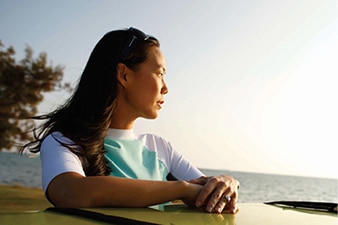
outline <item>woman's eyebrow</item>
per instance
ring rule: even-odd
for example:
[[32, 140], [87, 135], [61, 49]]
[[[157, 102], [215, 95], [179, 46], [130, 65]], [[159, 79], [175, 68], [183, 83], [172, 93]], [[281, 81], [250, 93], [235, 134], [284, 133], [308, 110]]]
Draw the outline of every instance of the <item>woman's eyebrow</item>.
[[159, 64], [156, 65], [158, 66], [156, 66], [158, 70], [160, 70], [164, 72], [162, 73], [166, 73], [166, 68], [163, 66]]

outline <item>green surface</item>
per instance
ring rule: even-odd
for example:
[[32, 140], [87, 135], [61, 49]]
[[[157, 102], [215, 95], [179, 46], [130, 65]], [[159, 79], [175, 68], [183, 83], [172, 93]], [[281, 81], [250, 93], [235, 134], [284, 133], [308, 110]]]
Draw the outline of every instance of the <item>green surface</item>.
[[43, 191], [38, 188], [27, 188], [19, 186], [0, 186], [0, 212], [20, 212], [34, 210], [39, 210], [47, 208], [52, 206], [44, 197]]
[[[239, 204], [240, 210], [236, 215], [226, 213], [220, 214], [212, 214], [189, 208], [184, 205], [169, 205], [165, 207], [143, 208], [122, 208], [86, 209], [83, 214], [88, 216], [88, 210], [104, 217], [115, 216], [159, 224], [178, 225], [209, 225], [216, 225], [220, 224], [227, 225], [246, 225], [250, 224], [271, 225], [288, 225], [292, 224], [303, 225], [337, 225], [338, 221], [337, 214], [311, 211], [305, 210], [288, 209], [257, 203], [243, 203]], [[76, 215], [69, 215], [61, 213], [48, 211], [36, 211], [38, 212], [20, 213], [4, 213], [0, 214], [0, 225], [41, 224], [51, 225], [62, 224], [79, 224], [83, 225], [98, 224], [108, 224], [100, 220], [90, 219]], [[110, 224], [122, 224], [120, 223], [110, 222]], [[140, 224], [136, 222], [131, 224]]]
[[[164, 206], [156, 206], [149, 208], [98, 208], [84, 209], [87, 211], [80, 211], [80, 215], [70, 215], [62, 213], [44, 210], [52, 206], [44, 197], [41, 189], [31, 188], [0, 186], [0, 225], [41, 224], [41, 225], [72, 224], [79, 224], [83, 225], [98, 224], [108, 224], [102, 221], [102, 218], [107, 218], [114, 221], [115, 216], [159, 224], [178, 225], [182, 224], [187, 225], [197, 225], [201, 224], [206, 225], [214, 225], [218, 224], [233, 225], [245, 225], [249, 224], [272, 225], [287, 225], [291, 224], [304, 225], [338, 225], [338, 214], [296, 209], [272, 206], [259, 203], [245, 203], [239, 204], [240, 210], [235, 216], [229, 213], [217, 214], [212, 214], [199, 210], [189, 208], [181, 204], [176, 204]], [[110, 224], [122, 224], [115, 222], [110, 222]], [[129, 224], [140, 224], [138, 222]], [[90, 214], [94, 215], [89, 219]]]

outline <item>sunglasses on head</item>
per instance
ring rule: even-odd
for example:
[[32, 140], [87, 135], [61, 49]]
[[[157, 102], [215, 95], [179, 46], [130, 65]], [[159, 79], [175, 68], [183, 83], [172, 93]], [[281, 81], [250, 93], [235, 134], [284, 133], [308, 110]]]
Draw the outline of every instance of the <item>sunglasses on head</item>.
[[146, 40], [150, 38], [152, 36], [147, 35], [143, 32], [142, 31], [132, 27], [130, 27], [127, 31], [129, 35], [129, 39], [126, 43], [122, 49], [120, 56], [120, 59], [125, 59], [132, 53], [136, 46], [138, 46], [141, 42]]

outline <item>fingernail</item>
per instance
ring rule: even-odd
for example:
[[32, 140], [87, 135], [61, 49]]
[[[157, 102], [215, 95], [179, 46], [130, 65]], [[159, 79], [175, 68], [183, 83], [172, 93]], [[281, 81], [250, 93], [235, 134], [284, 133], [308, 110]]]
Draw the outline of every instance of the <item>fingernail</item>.
[[207, 211], [209, 212], [212, 212], [212, 207], [207, 207]]
[[217, 213], [221, 213], [222, 211], [220, 207], [218, 207], [215, 209]]

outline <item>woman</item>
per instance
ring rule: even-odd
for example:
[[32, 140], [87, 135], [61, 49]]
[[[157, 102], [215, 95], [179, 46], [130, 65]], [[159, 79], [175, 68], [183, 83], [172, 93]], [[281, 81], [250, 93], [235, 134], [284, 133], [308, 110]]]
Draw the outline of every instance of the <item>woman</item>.
[[[133, 132], [134, 121], [140, 117], [151, 119], [155, 119], [164, 101], [164, 95], [169, 92], [164, 80], [164, 75], [166, 70], [165, 59], [160, 49], [158, 40], [134, 28], [124, 30], [110, 31], [97, 44], [91, 54], [75, 92], [68, 102], [50, 114], [39, 116], [34, 119], [47, 120], [39, 129], [34, 141], [23, 146], [21, 152], [27, 147], [32, 152], [40, 152], [42, 167], [42, 177], [43, 189], [50, 202], [59, 207], [92, 207], [107, 206], [130, 207], [143, 207], [179, 199], [191, 207], [203, 207], [206, 211], [220, 213], [224, 210], [228, 210], [233, 213], [237, 212], [238, 181], [229, 176], [206, 177], [179, 153], [163, 138], [153, 135], [146, 135], [136, 136]], [[177, 181], [167, 181], [166, 177], [169, 173], [176, 177]]]

